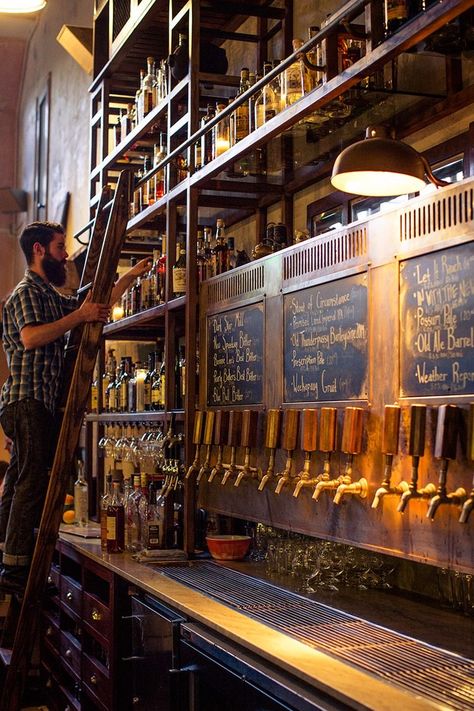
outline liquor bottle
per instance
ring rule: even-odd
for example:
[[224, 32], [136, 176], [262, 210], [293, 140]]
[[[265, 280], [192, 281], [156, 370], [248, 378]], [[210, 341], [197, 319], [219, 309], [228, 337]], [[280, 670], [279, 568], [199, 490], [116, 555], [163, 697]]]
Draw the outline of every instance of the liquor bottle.
[[[256, 97], [253, 93], [249, 98], [248, 104], [249, 108], [249, 134], [255, 129], [255, 101]], [[248, 87], [253, 87], [256, 82], [256, 76], [255, 72], [249, 72]]]
[[135, 113], [134, 104], [128, 102], [126, 112], [122, 115], [121, 120], [121, 141], [125, 140], [126, 136], [133, 130], [135, 122]]
[[[308, 72], [309, 86], [311, 90], [321, 85], [325, 79], [325, 75], [323, 70], [311, 69]], [[311, 64], [318, 66], [321, 66], [321, 56], [320, 45], [314, 45], [307, 53], [307, 57]], [[308, 38], [310, 39], [316, 35], [320, 31], [320, 27], [314, 25], [308, 28]]]
[[97, 360], [95, 365], [94, 370], [93, 380], [91, 384], [90, 397], [90, 411], [94, 413], [98, 412], [98, 401], [99, 391], [98, 364]]
[[136, 368], [137, 364], [131, 363], [130, 377], [129, 377], [127, 385], [127, 412], [137, 412], [137, 389], [136, 372]]
[[145, 507], [143, 523], [143, 532], [144, 530], [143, 541], [144, 547], [148, 550], [156, 550], [164, 547], [164, 500], [161, 495], [162, 481], [158, 480], [150, 484], [148, 501]]
[[[298, 58], [284, 71], [283, 77], [281, 101], [282, 108], [288, 107], [300, 99], [306, 93], [311, 90], [309, 75], [308, 71], [303, 63], [302, 59]], [[293, 39], [293, 51], [295, 52], [299, 50], [303, 44], [302, 39]]]
[[135, 97], [135, 110], [137, 125], [143, 120], [144, 114], [144, 105], [143, 86], [145, 74], [145, 70], [140, 68], [139, 79], [139, 87], [136, 92]]
[[[159, 169], [155, 175], [155, 195], [157, 201], [164, 196], [167, 190], [166, 179], [166, 166]], [[154, 158], [153, 165], [155, 167], [165, 159], [167, 155], [166, 134], [160, 133], [159, 143], [154, 145]]]
[[178, 44], [171, 55], [167, 58], [167, 63], [170, 68], [172, 77], [179, 81], [187, 75], [189, 67], [189, 58], [187, 44], [187, 38], [185, 34], [180, 33], [178, 36]]
[[208, 269], [207, 260], [204, 247], [204, 236], [202, 230], [198, 230], [197, 235], [197, 252], [196, 256], [197, 270], [197, 277], [198, 285], [204, 281], [208, 278]]
[[206, 259], [207, 265], [207, 278], [210, 278], [215, 275], [213, 268], [212, 257], [212, 229], [209, 227], [204, 227], [204, 254]]
[[128, 412], [128, 385], [131, 375], [131, 357], [126, 356], [122, 360], [123, 365], [118, 386], [118, 393], [119, 397], [118, 404], [118, 412]]
[[130, 305], [131, 315], [139, 313], [141, 305], [141, 277], [137, 277], [134, 286], [131, 288], [130, 293], [131, 298], [130, 301]]
[[162, 236], [162, 243], [161, 256], [158, 261], [157, 270], [158, 274], [159, 294], [159, 298], [160, 302], [166, 301], [166, 279], [167, 263], [166, 240], [166, 236], [164, 233]]
[[[206, 132], [201, 138], [201, 157], [202, 165], [206, 165], [213, 160], [213, 133], [214, 129], [213, 129]], [[201, 127], [206, 125], [215, 115], [215, 107], [211, 104], [207, 104], [207, 111], [201, 122]]]
[[176, 396], [176, 406], [178, 410], [184, 408], [186, 389], [185, 390], [186, 367], [185, 350], [184, 346], [180, 346], [177, 353], [175, 374]]
[[[249, 121], [249, 106], [247, 101], [236, 108], [232, 115], [231, 126], [232, 126], [231, 145], [233, 145], [247, 136], [250, 132]], [[249, 69], [246, 67], [242, 67], [240, 75], [240, 83], [237, 97], [246, 91], [249, 86]]]
[[183, 549], [183, 507], [181, 503], [176, 500], [173, 505], [173, 525], [171, 539], [171, 548], [176, 549]]
[[158, 410], [164, 410], [166, 403], [166, 371], [165, 356], [163, 353], [160, 365], [159, 376], [159, 396], [160, 398], [158, 406]]
[[[225, 153], [230, 147], [230, 127], [229, 116], [224, 117], [213, 127], [212, 131], [213, 151], [212, 150], [213, 159]], [[222, 112], [226, 107], [226, 103], [218, 103], [216, 109], [216, 115]]]
[[117, 395], [117, 382], [120, 377], [121, 371], [120, 367], [117, 366], [113, 375], [112, 373], [109, 383], [107, 387], [106, 394], [107, 412], [113, 413], [117, 411], [118, 400]]
[[125, 502], [125, 515], [127, 523], [126, 549], [131, 552], [136, 552], [141, 549], [141, 536], [139, 512], [139, 504], [142, 494], [140, 480], [140, 475], [134, 475], [133, 480], [133, 490], [128, 496]]
[[143, 387], [143, 397], [144, 411], [151, 411], [152, 407], [151, 392], [155, 367], [155, 363], [156, 353], [151, 351], [148, 355], [148, 369], [144, 380]]
[[235, 238], [229, 237], [227, 241], [228, 248], [227, 255], [227, 266], [228, 270], [235, 268], [236, 264], [235, 242]]
[[123, 499], [120, 489], [120, 482], [113, 482], [113, 488], [112, 495], [107, 507], [107, 517], [106, 521], [107, 531], [107, 553], [114, 553], [123, 552], [125, 547], [125, 519]]
[[[264, 86], [255, 99], [255, 127], [258, 128], [275, 116], [280, 110], [279, 100], [275, 93], [274, 83], [270, 82]], [[272, 67], [271, 62], [264, 62], [264, 75], [267, 75], [271, 71]]]
[[385, 25], [385, 31], [386, 37], [390, 36], [409, 20], [422, 11], [423, 7], [422, 0], [385, 0], [384, 3]]
[[100, 505], [100, 522], [101, 544], [102, 550], [106, 550], [107, 546], [107, 509], [112, 497], [112, 475], [109, 473], [106, 478], [105, 492], [101, 498]]
[[102, 390], [102, 405], [105, 412], [109, 412], [109, 406], [108, 397], [109, 393], [108, 389], [110, 384], [113, 380], [115, 376], [116, 366], [116, 361], [114, 355], [115, 349], [109, 349], [108, 351], [104, 374], [103, 373], [101, 386]]
[[88, 485], [84, 477], [84, 465], [82, 461], [78, 459], [77, 464], [77, 479], [74, 485], [74, 501], [75, 525], [80, 526], [86, 526], [88, 522]]
[[158, 262], [160, 254], [159, 249], [153, 249], [153, 258], [151, 267], [148, 276], [149, 283], [148, 288], [148, 304], [146, 308], [152, 308], [159, 304], [158, 273]]
[[141, 362], [138, 361], [135, 365], [135, 404], [137, 412], [141, 412], [145, 411], [145, 381], [147, 374], [146, 368], [142, 366]]
[[152, 411], [158, 411], [162, 409], [162, 403], [163, 397], [161, 391], [161, 383], [160, 374], [163, 356], [156, 353], [155, 358], [155, 368], [152, 375], [151, 405]]
[[[141, 187], [135, 187], [133, 194], [133, 214], [135, 215], [139, 213], [143, 209], [142, 198], [142, 189]], [[135, 186], [137, 186], [138, 182], [142, 179], [144, 174], [143, 170], [143, 166], [140, 166], [136, 172], [134, 178], [134, 182]]]
[[173, 292], [175, 297], [186, 295], [186, 252], [184, 243], [182, 242], [177, 244], [177, 259], [173, 267], [172, 273], [173, 277]]
[[142, 95], [143, 93], [143, 117], [150, 113], [157, 104], [156, 89], [156, 82], [154, 68], [154, 58], [150, 56], [147, 59], [147, 72], [143, 80]]
[[116, 148], [120, 143], [122, 139], [121, 132], [122, 131], [121, 126], [121, 120], [123, 113], [123, 108], [118, 116], [116, 123], [114, 127], [114, 144]]
[[215, 275], [219, 275], [225, 273], [227, 270], [227, 254], [228, 248], [225, 233], [225, 225], [223, 219], [218, 218], [216, 228], [216, 243], [213, 249], [213, 270]]
[[[149, 191], [150, 185], [149, 180], [145, 180], [142, 184], [139, 189], [141, 191], [140, 200], [140, 210], [145, 209], [149, 204]], [[143, 169], [142, 177], [145, 178], [150, 169], [150, 160], [148, 155], [144, 156]]]
[[157, 101], [159, 102], [163, 100], [167, 95], [167, 70], [166, 61], [163, 59], [161, 59], [159, 68], [156, 74], [156, 81]]

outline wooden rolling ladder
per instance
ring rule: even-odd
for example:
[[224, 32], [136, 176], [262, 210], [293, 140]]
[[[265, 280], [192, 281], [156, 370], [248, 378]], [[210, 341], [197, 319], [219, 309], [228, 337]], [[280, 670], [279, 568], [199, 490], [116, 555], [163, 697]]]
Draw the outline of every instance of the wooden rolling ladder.
[[[67, 483], [78, 442], [103, 327], [103, 323], [85, 323], [70, 333], [65, 356], [65, 384], [62, 405], [64, 412], [48, 487], [25, 593], [21, 601], [17, 596], [13, 596], [5, 623], [0, 652], [0, 660], [3, 666], [3, 683], [1, 687], [0, 711], [18, 711], [21, 706], [22, 696], [38, 629], [39, 615], [60, 526]], [[126, 170], [120, 174], [111, 206], [109, 202], [110, 190], [104, 187], [97, 210], [80, 287], [85, 289], [91, 282], [92, 302], [104, 303], [109, 302], [127, 226], [131, 187], [130, 173]]]

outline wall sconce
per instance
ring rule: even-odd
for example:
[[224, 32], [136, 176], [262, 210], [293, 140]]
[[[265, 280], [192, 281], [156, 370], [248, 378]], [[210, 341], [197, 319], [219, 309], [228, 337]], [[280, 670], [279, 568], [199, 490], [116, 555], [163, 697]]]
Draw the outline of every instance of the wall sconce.
[[331, 178], [331, 183], [335, 188], [344, 192], [366, 196], [397, 196], [420, 191], [425, 185], [425, 178], [438, 187], [448, 185], [446, 181], [439, 180], [434, 176], [426, 159], [412, 147], [405, 143], [390, 137], [388, 130], [382, 126], [372, 126], [367, 128], [365, 139], [345, 148], [335, 161]]
[[47, 4], [47, 0], [0, 0], [0, 13], [23, 14], [36, 12], [44, 8]]

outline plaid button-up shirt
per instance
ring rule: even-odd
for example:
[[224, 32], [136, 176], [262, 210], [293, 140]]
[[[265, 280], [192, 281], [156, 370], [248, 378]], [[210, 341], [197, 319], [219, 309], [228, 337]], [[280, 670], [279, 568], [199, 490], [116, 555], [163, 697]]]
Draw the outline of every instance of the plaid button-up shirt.
[[23, 345], [20, 334], [24, 326], [45, 324], [56, 321], [77, 308], [77, 298], [63, 296], [33, 271], [27, 270], [24, 277], [15, 288], [5, 305], [3, 311], [3, 345], [10, 371], [9, 376], [2, 388], [0, 402], [0, 412], [10, 403], [29, 398], [35, 399], [43, 403], [47, 409], [54, 413], [60, 392], [64, 353], [64, 336], [42, 346], [27, 351]]

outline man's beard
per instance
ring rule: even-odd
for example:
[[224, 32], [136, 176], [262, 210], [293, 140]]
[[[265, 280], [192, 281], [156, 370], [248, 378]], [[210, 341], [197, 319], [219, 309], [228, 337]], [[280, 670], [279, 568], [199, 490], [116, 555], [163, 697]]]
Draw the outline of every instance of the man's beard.
[[49, 282], [56, 286], [60, 287], [65, 284], [67, 275], [66, 270], [65, 263], [54, 258], [47, 252], [42, 259], [42, 267]]

